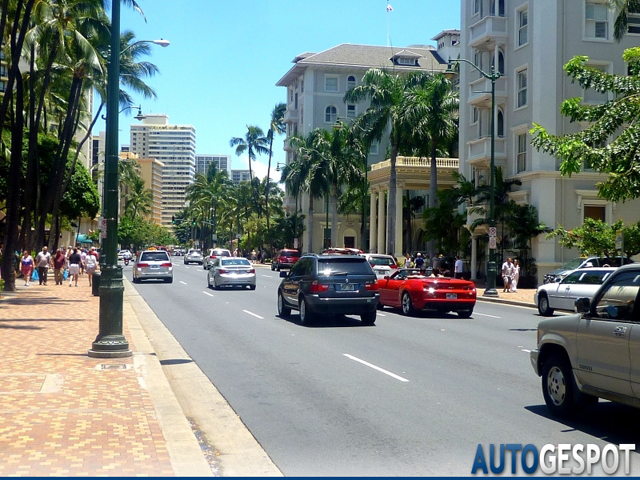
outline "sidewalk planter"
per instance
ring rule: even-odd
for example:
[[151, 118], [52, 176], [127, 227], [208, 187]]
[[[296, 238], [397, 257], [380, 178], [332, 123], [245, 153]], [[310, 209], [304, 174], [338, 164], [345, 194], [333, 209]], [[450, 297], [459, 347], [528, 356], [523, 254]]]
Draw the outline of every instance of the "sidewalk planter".
[[97, 271], [96, 270], [93, 274], [92, 281], [92, 295], [95, 296], [99, 296], [99, 292], [101, 277], [101, 272]]

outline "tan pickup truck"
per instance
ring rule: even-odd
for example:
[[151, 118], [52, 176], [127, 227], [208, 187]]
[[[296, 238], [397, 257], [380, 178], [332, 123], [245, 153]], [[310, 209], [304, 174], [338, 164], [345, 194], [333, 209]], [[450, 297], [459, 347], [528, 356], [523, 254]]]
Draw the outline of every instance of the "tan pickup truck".
[[640, 306], [637, 301], [640, 290], [640, 265], [633, 264], [621, 267], [608, 277], [592, 299], [584, 298], [576, 300], [575, 304], [578, 314], [547, 319], [539, 322], [537, 348], [530, 353], [531, 363], [537, 375], [542, 377], [542, 390], [545, 401], [552, 414], [559, 416], [569, 416], [587, 405], [595, 403], [602, 398], [640, 408]]

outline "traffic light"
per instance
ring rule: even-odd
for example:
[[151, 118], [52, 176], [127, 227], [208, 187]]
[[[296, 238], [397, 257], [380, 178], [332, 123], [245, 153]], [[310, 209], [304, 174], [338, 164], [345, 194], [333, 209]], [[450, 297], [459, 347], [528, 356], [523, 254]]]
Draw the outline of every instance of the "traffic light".
[[196, 226], [197, 222], [194, 220], [192, 223], [193, 226]]
[[175, 216], [172, 215], [172, 224], [175, 224]]

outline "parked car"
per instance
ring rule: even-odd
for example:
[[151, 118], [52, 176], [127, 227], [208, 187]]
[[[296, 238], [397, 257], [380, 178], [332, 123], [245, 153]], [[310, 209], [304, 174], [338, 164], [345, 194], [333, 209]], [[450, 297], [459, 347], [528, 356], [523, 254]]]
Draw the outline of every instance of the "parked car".
[[255, 290], [256, 286], [256, 273], [255, 269], [248, 259], [241, 257], [232, 257], [220, 256], [212, 261], [211, 266], [207, 274], [207, 287], [217, 289], [223, 286], [240, 286], [244, 287], [248, 286], [251, 290]]
[[378, 254], [363, 254], [363, 255], [371, 265], [374, 272], [377, 276], [379, 280], [380, 279], [391, 275], [397, 271], [398, 267], [397, 263], [394, 257], [390, 255]]
[[275, 256], [272, 261], [271, 266], [272, 271], [276, 270], [279, 271], [284, 268], [290, 269], [300, 258], [300, 251], [293, 249], [281, 249]]
[[376, 319], [376, 310], [379, 299], [377, 279], [370, 265], [364, 257], [353, 255], [326, 255], [306, 254], [293, 266], [288, 274], [282, 270], [279, 276], [284, 277], [278, 289], [277, 298], [278, 312], [281, 317], [288, 317], [293, 309], [299, 311], [301, 324], [309, 324], [321, 315], [342, 314], [359, 314], [364, 324], [373, 325]]
[[634, 263], [630, 258], [620, 256], [607, 258], [608, 257], [602, 257], [593, 256], [589, 257], [577, 257], [567, 262], [561, 267], [544, 275], [543, 280], [545, 284], [560, 281], [572, 271], [580, 268], [603, 267], [619, 267], [624, 264], [624, 265]]
[[222, 257], [230, 257], [232, 256], [230, 251], [226, 249], [220, 248], [210, 248], [208, 254], [204, 256], [202, 265], [204, 269], [209, 269], [216, 259]]
[[475, 284], [467, 280], [444, 277], [432, 277], [420, 272], [419, 269], [404, 269], [399, 269], [393, 274], [378, 281], [381, 309], [385, 306], [401, 308], [404, 315], [412, 315], [419, 310], [435, 310], [442, 313], [455, 312], [462, 318], [467, 318], [471, 316], [476, 303], [477, 294]]
[[193, 263], [197, 263], [201, 265], [203, 264], [203, 256], [200, 250], [194, 249], [189, 249], [189, 250], [184, 256], [184, 263], [185, 265]]
[[619, 268], [608, 277], [592, 298], [579, 298], [575, 304], [578, 314], [542, 320], [538, 325], [537, 348], [531, 351], [530, 358], [535, 373], [542, 378], [542, 390], [545, 402], [551, 413], [557, 416], [568, 416], [591, 404], [596, 403], [601, 398], [640, 408], [640, 331], [637, 326], [640, 315], [639, 295], [640, 291], [640, 264], [631, 264]]
[[173, 283], [173, 270], [171, 261], [168, 253], [161, 250], [147, 250], [140, 253], [136, 259], [133, 271], [133, 283], [138, 283], [142, 280], [149, 279], [161, 279], [168, 283]]
[[575, 302], [578, 298], [587, 297], [591, 299], [609, 275], [611, 275], [617, 268], [584, 268], [575, 270], [567, 275], [561, 282], [549, 283], [539, 286], [534, 296], [534, 301], [538, 308], [540, 315], [547, 316], [551, 316], [556, 309], [575, 311]]

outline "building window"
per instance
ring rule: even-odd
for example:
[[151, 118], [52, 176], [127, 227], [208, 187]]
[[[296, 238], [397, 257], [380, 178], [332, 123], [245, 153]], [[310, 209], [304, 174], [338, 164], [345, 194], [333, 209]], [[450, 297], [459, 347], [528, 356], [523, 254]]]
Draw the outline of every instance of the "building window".
[[349, 90], [356, 87], [356, 80], [355, 76], [352, 76], [352, 75], [348, 77], [347, 82], [347, 90]]
[[528, 43], [528, 10], [529, 9], [525, 8], [517, 12], [518, 22], [518, 42], [517, 46], [522, 46]]
[[522, 70], [518, 71], [516, 75], [517, 79], [517, 99], [516, 108], [520, 108], [527, 105], [527, 68]]
[[589, 218], [596, 220], [606, 221], [606, 206], [600, 205], [584, 205], [584, 216], [583, 220]]
[[527, 167], [526, 163], [527, 157], [527, 133], [517, 134], [517, 173], [525, 171]]
[[585, 9], [585, 38], [608, 40], [609, 38], [609, 10], [607, 5], [596, 0], [586, 0]]
[[[490, 7], [490, 11], [492, 16], [501, 16], [501, 17], [505, 16], [505, 4], [504, 0], [491, 0]], [[498, 8], [496, 12], [496, 3]]]
[[356, 105], [354, 104], [348, 104], [347, 107], [347, 118], [353, 119], [356, 118]]
[[[600, 93], [592, 88], [587, 89], [583, 89], [583, 100], [585, 103], [596, 104], [601, 104], [613, 99], [613, 95], [608, 92], [604, 93]], [[595, 64], [590, 62], [586, 65], [604, 73], [610, 73], [610, 64]]]
[[[501, 75], [505, 75], [505, 68], [504, 55], [503, 53], [500, 49], [498, 52], [498, 63], [497, 70]], [[495, 55], [492, 60], [492, 68], [496, 69], [495, 62]]]
[[479, 117], [479, 109], [476, 107], [472, 107], [472, 120], [471, 125], [474, 125], [478, 123]]
[[640, 12], [629, 12], [627, 17], [628, 21], [628, 25], [627, 30], [629, 34], [635, 34], [640, 35]]
[[290, 85], [289, 90], [289, 100], [290, 102], [293, 101], [293, 89]]
[[480, 13], [481, 11], [481, 6], [482, 0], [472, 0], [473, 2], [473, 15], [476, 15]]
[[338, 77], [336, 76], [328, 76], [326, 77], [325, 78], [325, 91], [328, 92], [337, 92], [339, 91], [338, 86]]
[[337, 121], [337, 110], [335, 106], [327, 106], [325, 110], [325, 122], [333, 124]]
[[378, 155], [379, 151], [379, 143], [377, 140], [373, 140], [370, 147], [370, 155]]
[[500, 137], [504, 137], [504, 115], [503, 113], [500, 109], [497, 114], [497, 136]]
[[416, 61], [414, 58], [404, 57], [398, 57], [396, 62], [400, 65], [416, 66]]

